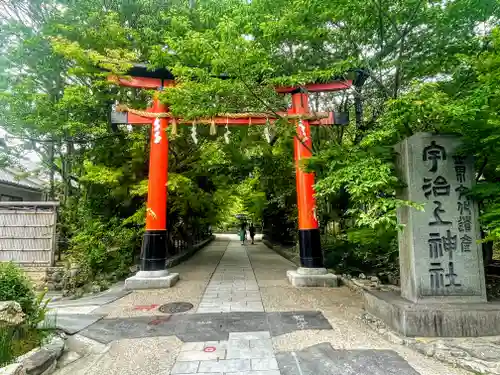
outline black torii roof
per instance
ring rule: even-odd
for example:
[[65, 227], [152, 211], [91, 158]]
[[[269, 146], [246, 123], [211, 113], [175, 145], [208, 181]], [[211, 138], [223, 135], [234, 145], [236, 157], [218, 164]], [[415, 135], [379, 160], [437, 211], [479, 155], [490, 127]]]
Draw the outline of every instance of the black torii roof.
[[[143, 63], [134, 63], [132, 68], [129, 69], [126, 74], [135, 77], [143, 77], [160, 79], [165, 80], [175, 80], [175, 77], [171, 71], [166, 68], [158, 68], [153, 70], [149, 69], [147, 65]], [[355, 85], [360, 84], [361, 86], [369, 75], [369, 73], [364, 69], [357, 68], [359, 69], [351, 69], [345, 73], [351, 76]], [[224, 73], [218, 76], [218, 78], [223, 79], [228, 79], [231, 77], [227, 74]], [[343, 80], [343, 77], [332, 77], [332, 80]]]
[[132, 68], [128, 70], [126, 74], [132, 76], [136, 77], [140, 77], [155, 78], [165, 80], [174, 80], [175, 78], [171, 71], [165, 68], [158, 68], [153, 70], [149, 69], [146, 64], [134, 64]]

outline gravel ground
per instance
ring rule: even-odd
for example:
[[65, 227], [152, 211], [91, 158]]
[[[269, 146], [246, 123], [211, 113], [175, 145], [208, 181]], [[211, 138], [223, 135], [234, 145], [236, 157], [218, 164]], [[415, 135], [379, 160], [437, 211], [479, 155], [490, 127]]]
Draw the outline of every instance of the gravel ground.
[[53, 375], [161, 375], [167, 375], [175, 362], [175, 360], [182, 346], [182, 342], [174, 336], [161, 337], [134, 339], [124, 339], [113, 342], [105, 353], [101, 354], [95, 354], [83, 357], [70, 365], [56, 371]]
[[143, 316], [152, 316], [160, 314], [157, 309], [146, 310], [136, 309], [140, 306], [160, 305], [171, 302], [188, 302], [193, 304], [194, 306], [189, 313], [194, 313], [197, 308], [206, 287], [229, 242], [218, 240], [213, 242], [185, 262], [169, 270], [180, 274], [180, 280], [173, 288], [165, 289], [135, 291], [124, 297], [107, 305], [103, 306], [93, 312], [99, 314], [106, 314], [108, 318]]

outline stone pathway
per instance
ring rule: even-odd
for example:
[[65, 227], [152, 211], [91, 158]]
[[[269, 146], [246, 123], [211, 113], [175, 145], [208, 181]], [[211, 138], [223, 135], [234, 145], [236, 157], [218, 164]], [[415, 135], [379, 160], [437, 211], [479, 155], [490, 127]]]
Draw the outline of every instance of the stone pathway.
[[325, 329], [332, 329], [331, 325], [321, 312], [315, 311], [295, 311], [293, 312], [242, 312], [220, 313], [185, 314], [143, 316], [124, 318], [108, 318], [100, 320], [80, 331], [80, 334], [97, 341], [106, 344], [124, 338], [132, 339], [136, 338], [168, 336], [174, 335], [185, 342], [193, 342], [227, 340], [232, 332], [253, 332], [268, 331], [274, 337], [300, 330]]
[[[255, 332], [229, 332], [228, 341], [189, 342], [184, 344], [173, 368], [170, 374], [190, 374], [197, 373], [209, 375], [218, 374], [236, 375], [240, 374], [251, 375], [280, 375], [269, 330]], [[196, 313], [253, 312], [264, 312], [262, 301], [258, 285], [247, 252], [246, 247], [237, 242], [230, 242], [207, 287]]]
[[100, 294], [87, 296], [79, 299], [59, 299], [48, 304], [49, 311], [46, 317], [47, 326], [51, 326], [55, 323], [57, 327], [69, 334], [74, 334], [95, 323], [106, 316], [105, 314], [96, 313], [95, 311], [106, 305], [122, 298], [131, 293], [130, 291], [123, 290], [122, 284], [117, 284], [112, 288]]
[[248, 311], [264, 311], [258, 285], [249, 259], [247, 254], [246, 247], [236, 242], [230, 242], [206, 289], [199, 306], [196, 312], [201, 313]]
[[[171, 271], [180, 273], [180, 282], [172, 289], [136, 291], [111, 301], [101, 296], [84, 302], [88, 305], [59, 307], [69, 313], [86, 311], [90, 314], [73, 315], [76, 324], [77, 316], [100, 317], [95, 322], [74, 328], [78, 333], [72, 337], [86, 340], [100, 346], [99, 353], [94, 352], [59, 370], [58, 375], [181, 375], [185, 374], [220, 375], [380, 375], [384, 374], [411, 375], [465, 375], [470, 373], [444, 364], [415, 352], [406, 347], [388, 342], [365, 326], [359, 318], [362, 312], [362, 299], [347, 288], [293, 288], [286, 281], [286, 271], [296, 267], [261, 244], [242, 246], [234, 236], [218, 239]], [[158, 307], [167, 302], [188, 302], [193, 304], [193, 309], [185, 313], [169, 315], [159, 312]]]
[[227, 341], [185, 343], [182, 347], [176, 362], [171, 371], [171, 375], [192, 374], [196, 373], [205, 374], [223, 374], [234, 375], [238, 374], [253, 375], [280, 375], [276, 358], [274, 354], [272, 341], [269, 332], [263, 331], [261, 332], [246, 332], [230, 333]]

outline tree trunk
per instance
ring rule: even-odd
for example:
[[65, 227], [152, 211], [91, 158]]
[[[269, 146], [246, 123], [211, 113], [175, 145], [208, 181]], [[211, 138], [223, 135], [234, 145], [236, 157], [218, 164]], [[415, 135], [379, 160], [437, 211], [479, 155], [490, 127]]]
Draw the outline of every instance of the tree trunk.
[[355, 143], [359, 143], [362, 138], [362, 133], [364, 128], [363, 117], [363, 113], [362, 90], [362, 86], [360, 85], [355, 87], [354, 99], [355, 109], [356, 134], [355, 139]]
[[55, 200], [55, 180], [54, 161], [54, 143], [52, 140], [49, 144], [48, 156], [49, 158], [49, 182], [50, 184], [49, 199], [53, 201]]

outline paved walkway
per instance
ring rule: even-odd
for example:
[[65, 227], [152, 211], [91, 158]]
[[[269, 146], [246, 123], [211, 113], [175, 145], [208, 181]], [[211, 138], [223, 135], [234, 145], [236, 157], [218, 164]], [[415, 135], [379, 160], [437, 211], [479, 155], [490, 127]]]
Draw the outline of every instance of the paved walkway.
[[[171, 374], [207, 373], [211, 374], [228, 373], [245, 373], [249, 375], [280, 375], [269, 330], [255, 332], [229, 332], [228, 340], [199, 342], [190, 342], [183, 344], [181, 351], [172, 369]], [[250, 312], [264, 312], [262, 301], [257, 282], [245, 247], [238, 242], [232, 240], [228, 245], [202, 297], [197, 313]]]
[[227, 312], [242, 311], [264, 311], [258, 285], [245, 247], [238, 242], [230, 242], [205, 291], [197, 311], [199, 313]]
[[[181, 278], [178, 284], [172, 289], [125, 292], [117, 288], [100, 297], [85, 301], [79, 308], [69, 302], [59, 302], [54, 305], [67, 320], [79, 323], [75, 337], [82, 347], [93, 342], [97, 349], [84, 349], [84, 357], [59, 370], [57, 375], [147, 374], [172, 375], [191, 374], [212, 375], [216, 374], [237, 375], [319, 375], [324, 374], [365, 375], [466, 375], [467, 371], [456, 369], [414, 352], [409, 348], [389, 343], [365, 326], [359, 319], [362, 309], [361, 298], [346, 288], [293, 288], [286, 281], [286, 270], [295, 268], [292, 264], [261, 244], [242, 246], [234, 236], [221, 236], [186, 262], [174, 268]], [[170, 302], [190, 302], [194, 308], [185, 313], [169, 315], [159, 313], [158, 306]]]

